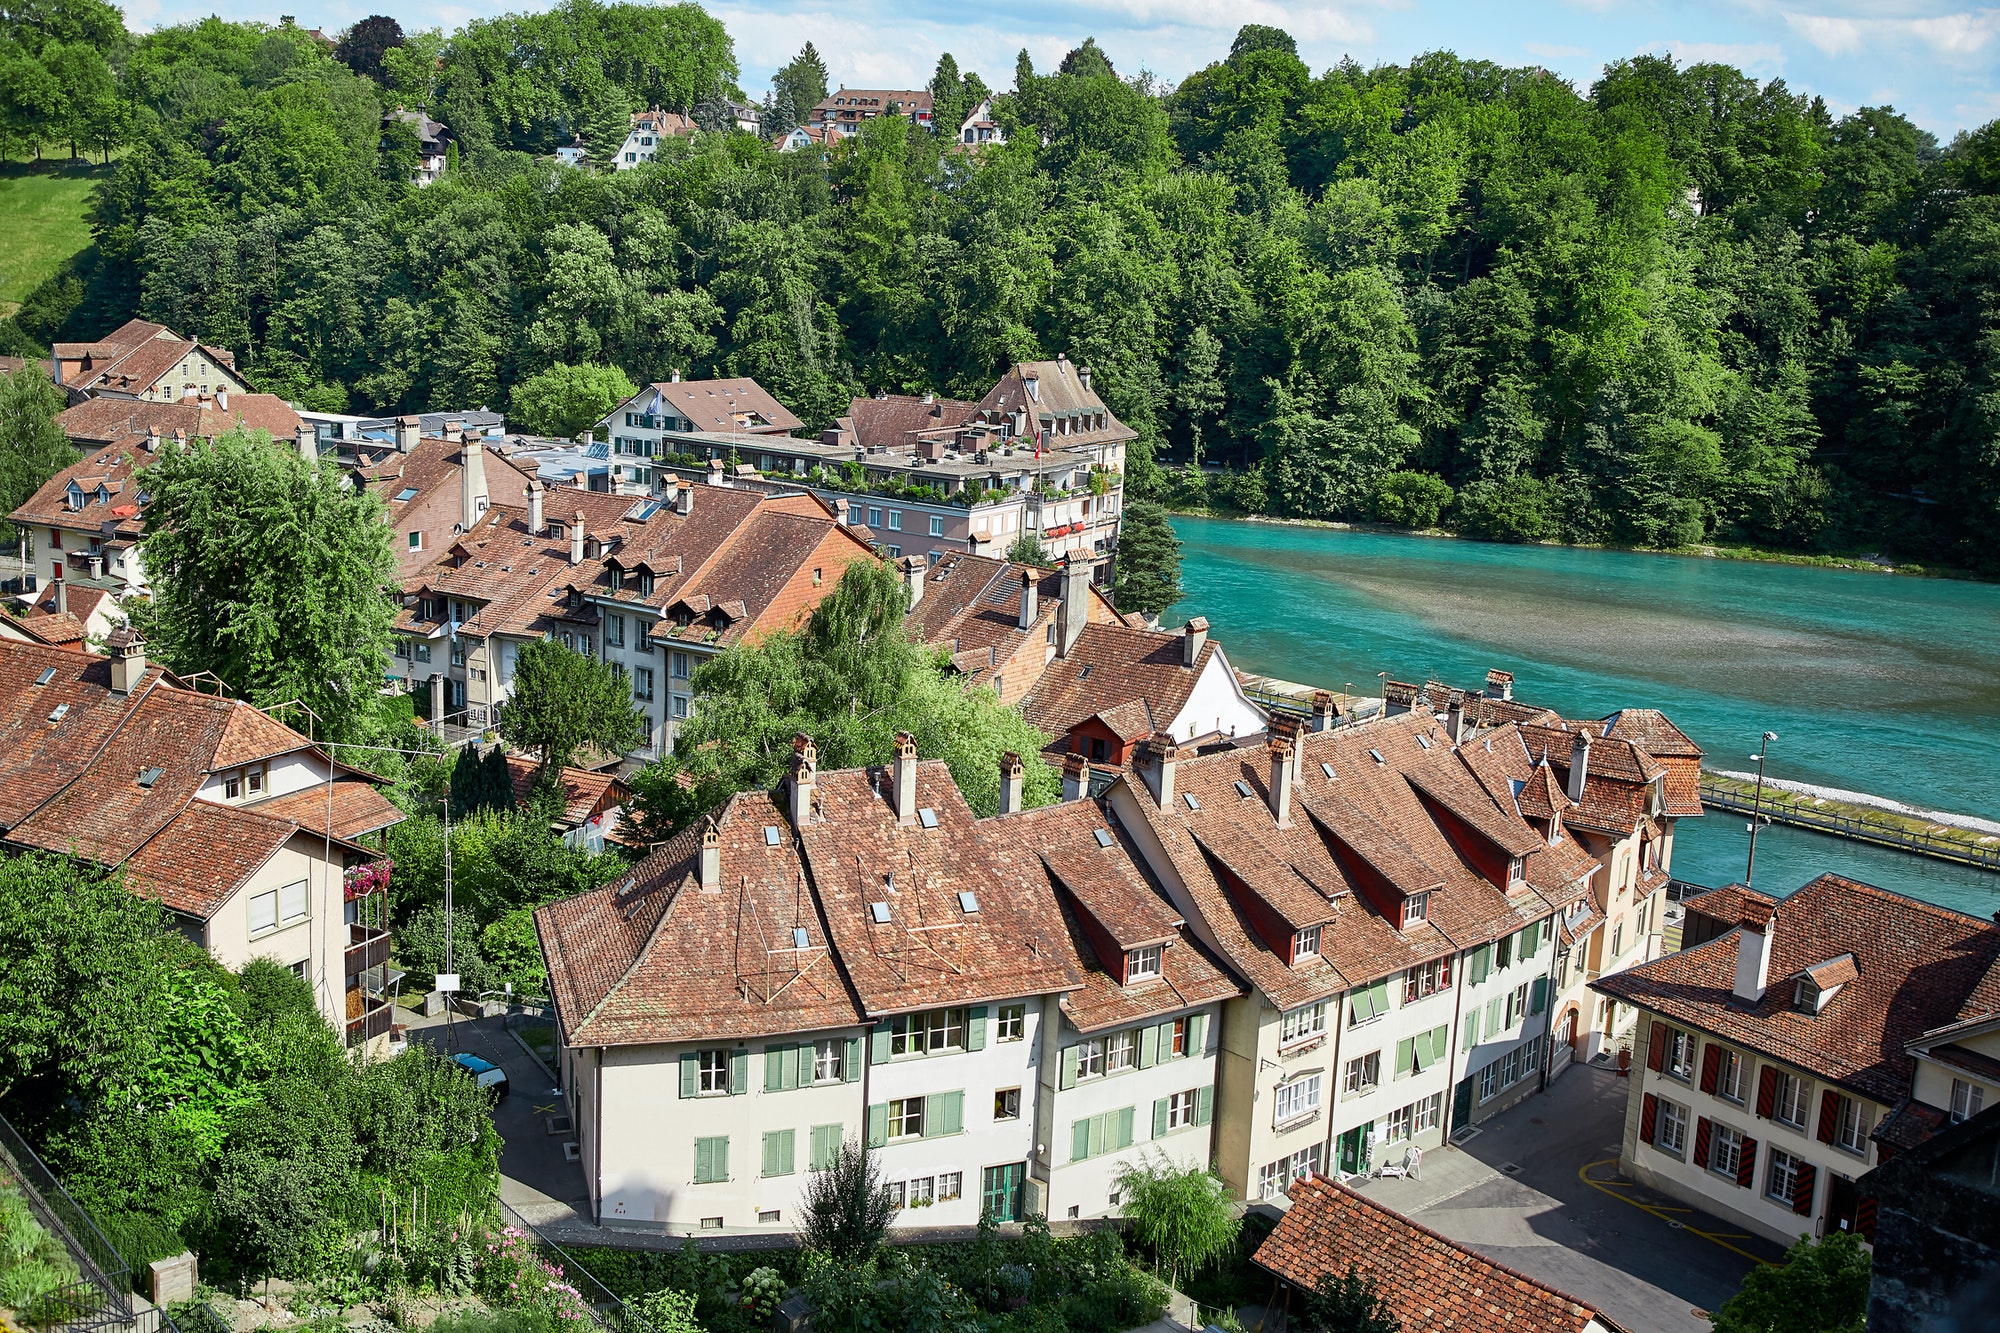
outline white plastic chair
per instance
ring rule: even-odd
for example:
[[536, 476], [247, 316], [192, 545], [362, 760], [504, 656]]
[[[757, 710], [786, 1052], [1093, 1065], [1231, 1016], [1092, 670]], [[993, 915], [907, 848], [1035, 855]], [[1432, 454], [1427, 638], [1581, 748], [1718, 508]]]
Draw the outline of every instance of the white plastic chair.
[[1382, 1178], [1403, 1177], [1420, 1180], [1421, 1151], [1413, 1144], [1406, 1152], [1403, 1162], [1399, 1165], [1386, 1163], [1379, 1168], [1378, 1173]]

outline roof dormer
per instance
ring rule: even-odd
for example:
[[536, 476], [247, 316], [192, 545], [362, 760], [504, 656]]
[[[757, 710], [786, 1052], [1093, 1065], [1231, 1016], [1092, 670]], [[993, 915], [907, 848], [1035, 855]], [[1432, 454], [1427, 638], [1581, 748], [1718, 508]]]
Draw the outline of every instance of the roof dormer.
[[1795, 982], [1793, 1006], [1800, 1013], [1815, 1015], [1822, 1013], [1844, 986], [1859, 976], [1853, 953], [1846, 953], [1803, 970]]

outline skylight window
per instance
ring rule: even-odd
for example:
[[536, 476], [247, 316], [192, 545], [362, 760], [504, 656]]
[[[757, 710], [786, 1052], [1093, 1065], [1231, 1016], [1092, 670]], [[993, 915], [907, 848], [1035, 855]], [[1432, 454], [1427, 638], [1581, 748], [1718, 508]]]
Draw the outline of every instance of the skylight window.
[[778, 846], [781, 840], [781, 833], [779, 828], [775, 826], [763, 826], [764, 839], [767, 846]]
[[918, 811], [919, 824], [926, 829], [935, 829], [938, 825], [937, 815], [933, 808], [925, 807]]
[[1247, 799], [1252, 797], [1253, 791], [1248, 782], [1238, 778], [1233, 785], [1240, 797]]
[[163, 768], [155, 766], [146, 768], [138, 776], [138, 783], [142, 788], [151, 789], [163, 774]]
[[1427, 750], [1432, 748], [1432, 743], [1429, 737], [1419, 733], [1417, 740], [1420, 746]]
[[1379, 764], [1386, 764], [1386, 761], [1380, 751], [1372, 748], [1368, 752], [1373, 759]]
[[1188, 809], [1197, 811], [1201, 809], [1200, 803], [1192, 793], [1183, 793], [1182, 798]]
[[971, 891], [960, 891], [957, 895], [958, 901], [962, 911], [967, 914], [977, 914], [980, 909], [976, 895]]
[[47, 667], [40, 672], [33, 683], [37, 686], [46, 686], [56, 675], [56, 667]]
[[64, 719], [70, 710], [70, 706], [67, 702], [56, 706], [54, 710], [49, 714], [48, 719], [49, 723], [57, 723]]
[[399, 502], [406, 502], [415, 498], [419, 493], [419, 488], [415, 487], [405, 487], [396, 495], [395, 500]]
[[1323, 772], [1329, 781], [1336, 780], [1336, 774], [1330, 763], [1322, 762], [1321, 767]]
[[803, 950], [809, 947], [809, 935], [807, 929], [803, 927], [795, 927], [792, 931], [793, 944], [796, 949]]
[[882, 900], [870, 903], [870, 912], [872, 921], [876, 924], [888, 924], [891, 919], [890, 905]]
[[1093, 836], [1100, 848], [1110, 848], [1114, 842], [1112, 836], [1106, 829], [1098, 828], [1093, 831]]

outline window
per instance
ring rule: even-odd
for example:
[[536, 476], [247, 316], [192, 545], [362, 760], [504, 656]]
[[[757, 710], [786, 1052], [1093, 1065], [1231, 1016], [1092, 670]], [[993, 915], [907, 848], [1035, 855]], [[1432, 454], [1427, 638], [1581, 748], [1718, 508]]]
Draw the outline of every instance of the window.
[[1281, 1044], [1288, 1044], [1324, 1034], [1326, 1026], [1326, 1006], [1323, 1001], [1286, 1011], [1281, 1018]]
[[1495, 957], [1494, 966], [1496, 970], [1504, 969], [1512, 963], [1513, 959], [1514, 937], [1510, 935], [1498, 940], [1495, 946]]
[[1727, 1048], [1721, 1048], [1717, 1058], [1717, 1073], [1715, 1093], [1724, 1099], [1739, 1103], [1743, 1101], [1744, 1060], [1739, 1053]]
[[1405, 900], [1403, 907], [1403, 926], [1406, 928], [1420, 922], [1427, 920], [1427, 894], [1417, 894]]
[[308, 913], [308, 889], [306, 881], [302, 880], [284, 886], [278, 890], [278, 916], [280, 925], [289, 925], [304, 919]]
[[1379, 1084], [1381, 1061], [1381, 1052], [1377, 1050], [1351, 1060], [1347, 1063], [1343, 1077], [1343, 1092], [1349, 1094], [1363, 1094], [1374, 1090]]
[[246, 783], [248, 792], [253, 795], [260, 794], [264, 787], [264, 770], [260, 767], [246, 770]]
[[810, 1132], [810, 1169], [821, 1170], [831, 1166], [836, 1159], [845, 1135], [845, 1127], [839, 1123], [813, 1126]]
[[688, 679], [690, 675], [689, 654], [685, 652], [677, 651], [670, 654], [671, 673], [674, 679], [683, 680]]
[[882, 509], [871, 506], [868, 510], [868, 526], [879, 529], [882, 525]]
[[430, 645], [423, 643], [417, 643], [414, 647], [414, 659], [419, 662], [430, 662], [432, 658]]
[[1497, 1096], [1500, 1089], [1500, 1062], [1496, 1060], [1488, 1064], [1480, 1071], [1478, 1093], [1479, 1099], [1482, 1103]]
[[1663, 1072], [1682, 1081], [1688, 1081], [1692, 1079], [1695, 1064], [1696, 1038], [1692, 1032], [1678, 1029], [1669, 1029], [1665, 1045]]
[[1077, 1078], [1081, 1080], [1100, 1077], [1105, 1073], [1105, 1042], [1101, 1039], [1087, 1039], [1077, 1044]]
[[1984, 1087], [1979, 1084], [1955, 1078], [1952, 1084], [1950, 1117], [1954, 1123], [1960, 1122], [1978, 1113], [1983, 1107]]
[[844, 1081], [846, 1040], [839, 1038], [815, 1040], [813, 1048], [814, 1052], [813, 1081], [817, 1083], [836, 1083]]
[[996, 1016], [996, 1041], [1005, 1042], [1022, 1040], [1024, 1036], [1025, 1014], [1025, 1006], [1017, 1004], [1000, 1006]]
[[1621, 919], [1615, 924], [1611, 942], [1611, 956], [1615, 958], [1623, 953], [1623, 946], [1622, 942], [1624, 923]]
[[1838, 1102], [1835, 1130], [1835, 1144], [1846, 1151], [1865, 1157], [1871, 1127], [1869, 1112], [1857, 1099], [1840, 1095]]
[[1774, 1150], [1770, 1153], [1766, 1192], [1768, 1197], [1790, 1206], [1799, 1180], [1801, 1159], [1790, 1153], [1780, 1150]]
[[929, 535], [941, 538], [944, 534], [944, 521], [942, 517], [934, 516], [930, 518]]
[[1448, 956], [1410, 969], [1405, 973], [1403, 995], [1403, 1003], [1408, 1004], [1427, 997], [1449, 987], [1451, 982], [1450, 961]]
[[1438, 1092], [1415, 1104], [1416, 1115], [1414, 1129], [1419, 1133], [1435, 1128], [1440, 1124], [1443, 1097], [1444, 1093]]
[[1274, 1091], [1274, 1124], [1283, 1124], [1314, 1112], [1319, 1108], [1322, 1077], [1318, 1071], [1278, 1085]]
[[892, 510], [888, 511], [888, 530], [893, 531], [901, 531], [903, 526], [903, 511]]
[[1803, 1129], [1807, 1122], [1810, 1082], [1781, 1071], [1776, 1074], [1773, 1116], [1778, 1121]]
[[411, 531], [408, 535], [408, 549], [412, 551], [422, 551], [422, 535], [420, 531]]
[[239, 799], [242, 793], [242, 781], [240, 772], [232, 772], [224, 777], [224, 790], [226, 799], [234, 800]]
[[1136, 1108], [1126, 1107], [1072, 1122], [1071, 1161], [1077, 1161], [1129, 1147], [1134, 1140]]
[[907, 1204], [907, 1182], [903, 1181], [889, 1182], [884, 1187], [893, 1208], [901, 1209]]
[[1640, 905], [1636, 921], [1636, 936], [1642, 940], [1648, 935], [1651, 903], [1649, 901]]
[[248, 906], [248, 931], [252, 938], [277, 928], [278, 920], [277, 892], [273, 890], [249, 898]]
[[672, 700], [672, 709], [673, 717], [677, 719], [685, 719], [689, 713], [689, 701], [685, 695], [673, 695]]
[[1529, 984], [1524, 982], [1508, 995], [1507, 1000], [1505, 1027], [1510, 1030], [1519, 1024], [1526, 1012], [1529, 998]]
[[891, 1100], [889, 1104], [888, 1134], [891, 1139], [922, 1136], [924, 1127], [924, 1097]]
[[1388, 982], [1386, 979], [1350, 992], [1348, 1026], [1354, 1028], [1373, 1022], [1389, 1010]]
[[725, 1136], [696, 1138], [695, 1143], [695, 1170], [694, 1183], [716, 1183], [728, 1180], [728, 1151], [729, 1139]]
[[997, 1121], [1019, 1120], [1021, 1088], [1010, 1088], [996, 1091], [994, 1098], [993, 1118]]
[[937, 1175], [937, 1198], [940, 1202], [959, 1199], [962, 1195], [963, 1177], [962, 1172], [948, 1172]]
[[1295, 932], [1292, 949], [1294, 963], [1311, 956], [1316, 956], [1319, 951], [1322, 927], [1315, 926]]
[[1167, 1100], [1167, 1130], [1171, 1132], [1195, 1124], [1198, 1090], [1191, 1089], [1171, 1095]]
[[466, 650], [465, 643], [457, 637], [453, 637], [450, 643], [450, 662], [452, 666], [463, 667], [466, 663]]
[[762, 1139], [762, 1176], [767, 1177], [779, 1177], [792, 1175], [795, 1170], [795, 1131], [791, 1129], [764, 1132]]
[[1160, 976], [1163, 946], [1154, 945], [1126, 951], [1126, 984]]
[[1137, 1067], [1138, 1035], [1135, 1030], [1116, 1033], [1104, 1040], [1106, 1072], [1123, 1072]]
[[933, 1202], [935, 1195], [935, 1177], [921, 1177], [908, 1182], [908, 1206], [916, 1207], [927, 1206]]
[[1400, 1078], [1424, 1072], [1444, 1060], [1449, 1054], [1449, 1024], [1441, 1024], [1435, 1028], [1403, 1039], [1397, 1044], [1395, 1077]]
[[964, 1048], [966, 1010], [961, 1007], [894, 1016], [890, 1021], [890, 1055], [924, 1054]]
[[900, 558], [902, 553], [902, 548], [898, 545], [890, 545], [886, 547], [888, 555], [893, 559]]
[[1320, 1173], [1323, 1144], [1315, 1144], [1262, 1167], [1259, 1174], [1258, 1198], [1267, 1200], [1286, 1190], [1293, 1181]]
[[697, 1058], [698, 1077], [697, 1092], [706, 1095], [727, 1094], [730, 1090], [730, 1079], [731, 1053], [726, 1048], [700, 1051]]
[[1734, 1182], [1738, 1176], [1742, 1157], [1743, 1136], [1740, 1131], [1718, 1123], [1712, 1126], [1710, 1152], [1708, 1164], [1710, 1169]]
[[1661, 1098], [1658, 1103], [1658, 1118], [1654, 1145], [1662, 1151], [1677, 1157], [1685, 1157], [1687, 1144], [1688, 1111], [1685, 1106]]
[[640, 667], [633, 670], [633, 696], [635, 700], [650, 701], [654, 698], [654, 672], [652, 668]]
[[623, 647], [625, 642], [625, 618], [621, 615], [610, 615], [605, 618], [605, 642], [608, 647]]
[[1415, 1112], [1415, 1103], [1398, 1109], [1390, 1113], [1385, 1123], [1385, 1141], [1391, 1144], [1406, 1141], [1411, 1138]]
[[1188, 1018], [1180, 1018], [1172, 1021], [1170, 1027], [1169, 1048], [1161, 1053], [1163, 1058], [1182, 1058], [1189, 1054], [1190, 1027]]

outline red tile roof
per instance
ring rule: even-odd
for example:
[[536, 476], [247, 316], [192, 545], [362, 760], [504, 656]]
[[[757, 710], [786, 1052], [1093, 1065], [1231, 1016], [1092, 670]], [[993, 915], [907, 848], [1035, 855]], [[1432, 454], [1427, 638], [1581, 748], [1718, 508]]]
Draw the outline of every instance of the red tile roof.
[[[574, 767], [564, 767], [560, 773], [566, 802], [561, 824], [566, 828], [580, 827], [603, 807], [624, 804], [630, 797], [630, 790], [615, 772], [596, 772]], [[525, 755], [510, 753], [504, 757], [517, 805], [524, 805], [530, 797], [542, 767], [539, 762]]]
[[1255, 1263], [1298, 1289], [1312, 1290], [1323, 1275], [1344, 1276], [1350, 1267], [1371, 1281], [1405, 1333], [1580, 1333], [1594, 1322], [1614, 1333], [1617, 1327], [1587, 1303], [1460, 1244], [1343, 1185], [1324, 1179], [1309, 1179], [1290, 1187], [1291, 1204], [1283, 1219], [1254, 1255]]
[[156, 899], [173, 910], [205, 919], [212, 915], [300, 830], [291, 819], [273, 817], [258, 808], [231, 807], [196, 799], [186, 804], [167, 824], [124, 862], [129, 886], [136, 892]]
[[326, 833], [329, 829], [334, 839], [350, 841], [401, 821], [406, 815], [370, 782], [355, 778], [340, 778], [329, 784], [319, 784], [251, 806], [257, 813], [294, 822], [307, 833]]
[[734, 378], [653, 383], [612, 411], [610, 428], [615, 432], [625, 411], [646, 411], [656, 393], [676, 415], [689, 421], [694, 432], [745, 432], [783, 434], [802, 428], [803, 422], [751, 377]]
[[1086, 623], [1070, 653], [1049, 663], [1036, 687], [1021, 704], [1024, 717], [1038, 729], [1055, 738], [1054, 748], [1066, 748], [1066, 735], [1082, 720], [1141, 700], [1162, 729], [1180, 715], [1201, 673], [1220, 648], [1213, 639], [1206, 641], [1193, 665], [1183, 665], [1185, 635], [1113, 624]]
[[[1906, 1046], [1920, 1035], [1954, 1021], [2000, 959], [2000, 925], [1827, 873], [1776, 904], [1771, 930], [1769, 984], [1762, 999], [1752, 1005], [1732, 995], [1739, 931], [1591, 983], [1598, 991], [1682, 1025], [1712, 1034], [1889, 1104], [1908, 1092], [1914, 1066]], [[1838, 959], [1850, 953], [1855, 974], [1817, 1015], [1793, 1008], [1793, 983], [1806, 969]], [[1690, 910], [1702, 910], [1725, 889], [1690, 901]]]
[[906, 452], [915, 446], [919, 433], [952, 430], [966, 422], [978, 405], [969, 401], [899, 395], [882, 395], [871, 398], [856, 398], [851, 401], [846, 416], [855, 433], [857, 445], [864, 448], [883, 448], [897, 452]]

